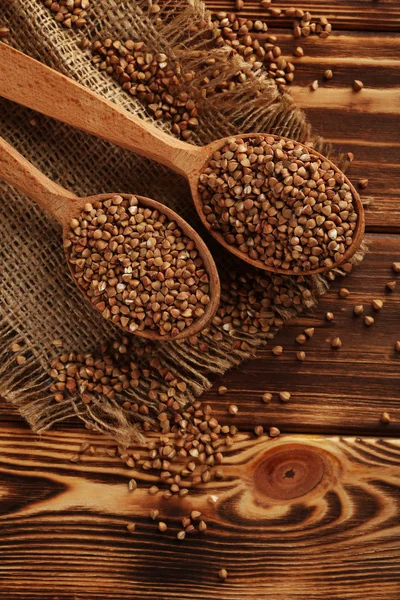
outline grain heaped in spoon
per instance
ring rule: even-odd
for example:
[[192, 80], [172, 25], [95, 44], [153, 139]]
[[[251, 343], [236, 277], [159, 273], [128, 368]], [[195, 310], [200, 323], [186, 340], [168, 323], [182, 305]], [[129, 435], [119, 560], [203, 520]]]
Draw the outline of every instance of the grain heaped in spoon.
[[343, 174], [333, 169], [331, 163], [313, 152], [310, 148], [291, 140], [279, 139], [266, 135], [245, 138], [235, 137], [227, 139], [224, 145], [214, 153], [200, 176], [199, 191], [203, 205], [203, 211], [212, 229], [218, 231], [228, 244], [236, 247], [251, 259], [259, 261], [270, 267], [298, 273], [331, 267], [342, 260], [353, 239], [358, 217], [353, 200], [353, 192]]
[[64, 243], [68, 265], [75, 281], [85, 297], [105, 317], [128, 332], [151, 339], [182, 339], [201, 331], [213, 317], [218, 307], [220, 292], [219, 276], [214, 261], [206, 245], [194, 229], [177, 214], [167, 207], [152, 199], [124, 194], [107, 194], [80, 198], [48, 179], [4, 140], [0, 136], [0, 177], [27, 195], [55, 217], [63, 228]]
[[155, 330], [162, 336], [175, 337], [197, 319], [203, 317], [210, 300], [210, 287], [209, 276], [193, 240], [187, 237], [174, 221], [158, 210], [141, 205], [137, 197], [114, 195], [104, 200], [86, 204], [79, 217], [71, 219], [66, 244], [68, 260], [75, 279], [95, 307], [105, 317], [133, 333], [148, 329]]
[[[187, 177], [195, 206], [203, 223], [218, 241], [237, 256], [256, 267], [277, 273], [294, 274], [316, 273], [328, 270], [350, 259], [360, 245], [364, 227], [364, 216], [360, 199], [355, 189], [334, 164], [311, 148], [278, 136], [259, 134], [246, 134], [238, 139], [237, 146], [246, 146], [242, 160], [234, 154], [239, 166], [228, 173], [213, 162], [223, 147], [235, 143], [235, 137], [216, 141], [203, 147], [197, 147], [172, 137], [71, 80], [13, 49], [0, 44], [1, 69], [0, 74], [0, 94], [7, 98], [141, 154]], [[294, 208], [302, 211], [294, 217], [306, 217], [306, 232], [290, 236], [291, 230], [284, 230], [285, 222], [279, 221], [285, 204], [294, 200], [307, 205], [302, 208], [297, 204]], [[224, 195], [226, 180], [229, 176], [229, 191], [234, 193], [233, 200], [247, 202], [243, 217], [241, 205], [236, 219], [237, 207], [228, 206], [222, 218], [219, 200], [226, 200]], [[257, 204], [263, 193], [269, 201], [268, 188], [274, 199], [266, 211]], [[213, 170], [219, 180], [212, 190], [208, 180], [201, 181], [199, 190], [199, 177], [209, 176]], [[333, 218], [318, 213], [318, 206], [332, 203]], [[260, 162], [254, 163], [253, 154], [257, 161], [264, 160], [273, 164], [272, 172], [264, 171]], [[267, 150], [266, 145], [270, 145], [271, 161], [259, 155], [260, 150]], [[251, 192], [248, 198], [246, 175], [254, 175], [255, 184], [250, 177]], [[209, 203], [216, 193], [221, 182], [223, 195]], [[77, 103], [87, 110], [71, 111], [69, 107]], [[42, 86], [36, 86], [34, 96], [28, 92], [38, 79]], [[254, 209], [260, 213], [258, 222], [255, 214], [246, 214]], [[318, 193], [326, 194], [328, 201], [319, 198]], [[272, 231], [265, 231], [263, 225], [272, 226]], [[313, 223], [313, 209], [318, 217]], [[203, 195], [208, 187], [209, 199]], [[254, 200], [250, 209], [247, 200]], [[241, 172], [246, 179], [239, 181]], [[86, 117], [88, 110], [91, 116], [90, 121]], [[284, 199], [281, 207], [275, 205]], [[16, 78], [16, 72], [24, 74]], [[241, 193], [235, 190], [241, 186]], [[263, 179], [267, 189], [263, 189]], [[269, 216], [264, 218], [263, 211]]]

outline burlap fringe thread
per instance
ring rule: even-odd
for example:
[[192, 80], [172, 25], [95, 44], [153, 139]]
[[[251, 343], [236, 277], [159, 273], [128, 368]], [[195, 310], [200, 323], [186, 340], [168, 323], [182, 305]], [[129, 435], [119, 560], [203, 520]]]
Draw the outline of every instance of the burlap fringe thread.
[[[210, 83], [210, 93], [223, 80], [230, 80], [240, 69], [248, 74], [247, 82], [229, 92], [211, 95], [200, 103], [200, 119], [209, 126], [207, 131], [200, 126], [195, 142], [202, 143], [236, 132], [267, 131], [305, 142], [310, 138], [310, 128], [302, 112], [295, 107], [290, 96], [279, 94], [275, 84], [265, 76], [254, 76], [239, 57], [234, 57], [224, 49], [215, 51], [204, 50], [210, 43], [201, 32], [193, 32], [191, 25], [209, 20], [203, 2], [181, 2], [181, 10], [176, 11], [176, 2], [167, 2], [163, 7], [163, 27], [157, 28], [149, 15], [147, 1], [129, 2], [131, 10], [127, 10], [127, 2], [115, 1], [112, 18], [108, 13], [108, 20], [98, 18], [102, 9], [106, 13], [107, 1], [94, 2], [89, 16], [94, 24], [91, 33], [93, 38], [106, 36], [147, 40], [154, 51], [163, 53], [178, 61], [183, 70], [194, 69], [199, 75], [192, 83], [192, 90], [199, 92], [201, 79], [208, 73], [203, 60], [213, 54], [221, 74]], [[14, 327], [12, 309], [4, 314], [0, 323], [0, 395], [16, 407], [34, 431], [41, 432], [64, 420], [76, 415], [91, 429], [110, 435], [121, 444], [127, 445], [140, 436], [136, 425], [120, 405], [125, 401], [140, 401], [152, 407], [147, 395], [150, 383], [142, 380], [138, 388], [121, 393], [113, 400], [99, 396], [90, 405], [84, 404], [78, 393], [57, 404], [49, 390], [51, 382], [44, 365], [48, 365], [49, 349], [34, 343]], [[177, 394], [178, 403], [185, 405], [210, 387], [209, 374], [221, 373], [254, 355], [256, 348], [275, 335], [275, 330], [267, 335], [236, 333], [233, 337], [212, 324], [202, 338], [209, 348], [206, 354], [188, 342], [152, 344], [151, 355], [140, 359], [141, 364], [149, 367], [151, 360], [157, 359], [168, 369], [187, 384], [187, 392]], [[283, 279], [299, 292], [308, 288], [313, 293], [301, 309], [311, 309], [336, 275], [345, 273], [338, 270], [325, 276], [309, 276], [302, 285], [288, 277]], [[22, 365], [16, 365], [14, 354], [9, 351], [11, 343], [21, 343], [26, 362]], [[297, 315], [300, 309], [273, 306], [274, 310], [284, 321]], [[246, 341], [248, 350], [233, 349], [232, 345], [236, 339]], [[351, 261], [354, 266], [361, 261], [366, 250], [364, 246]], [[134, 348], [143, 346], [143, 342], [138, 340], [133, 343], [132, 360], [138, 361]], [[223, 340], [216, 342], [212, 336], [218, 330], [224, 334]], [[78, 75], [71, 69], [69, 73], [65, 60], [61, 69], [71, 76]], [[327, 151], [320, 140], [313, 140], [316, 148]], [[121, 102], [129, 109], [131, 98], [126, 98]], [[162, 381], [157, 372], [152, 372], [152, 378]], [[92, 346], [96, 347], [95, 335]], [[54, 337], [61, 337], [57, 331]]]

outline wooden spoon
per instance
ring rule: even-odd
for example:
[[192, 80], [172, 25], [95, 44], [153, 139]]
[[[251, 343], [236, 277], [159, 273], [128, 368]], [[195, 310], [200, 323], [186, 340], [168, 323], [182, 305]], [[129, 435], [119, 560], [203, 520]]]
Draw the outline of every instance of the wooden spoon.
[[[227, 243], [222, 235], [210, 226], [203, 211], [203, 204], [198, 191], [199, 177], [214, 152], [223, 146], [227, 138], [218, 140], [202, 147], [198, 147], [176, 139], [52, 69], [0, 42], [0, 95], [6, 98], [142, 155], [166, 166], [185, 177], [189, 183], [194, 203], [200, 219], [216, 240], [232, 253], [255, 267], [276, 273], [300, 275], [291, 270], [277, 268], [266, 265], [263, 261], [250, 258], [236, 247]], [[354, 199], [354, 205], [358, 218], [352, 242], [339, 261], [328, 267], [322, 267], [308, 271], [302, 271], [301, 275], [318, 273], [332, 269], [349, 260], [359, 247], [364, 233], [364, 212], [359, 195], [346, 176], [345, 181], [349, 186]], [[314, 150], [307, 148], [307, 152], [328, 162], [335, 172], [342, 173], [333, 163]], [[252, 133], [240, 136], [246, 138], [261, 135]], [[272, 136], [277, 140], [288, 140], [279, 136]]]
[[[116, 194], [103, 194], [81, 198], [63, 188], [46, 177], [4, 140], [0, 136], [0, 177], [36, 202], [45, 210], [54, 216], [62, 226], [64, 242], [69, 231], [71, 219], [79, 217], [84, 208], [85, 204], [108, 199]], [[169, 208], [154, 200], [140, 196], [136, 196], [141, 206], [145, 206], [155, 209], [177, 223], [184, 234], [193, 241], [202, 259], [210, 281], [210, 302], [205, 308], [205, 312], [203, 316], [194, 320], [192, 324], [174, 337], [160, 335], [156, 330], [149, 329], [133, 332], [137, 335], [153, 340], [178, 340], [194, 335], [203, 329], [215, 314], [219, 304], [220, 294], [220, 283], [217, 269], [211, 254], [206, 245], [197, 232], [181, 217]], [[76, 283], [75, 277], [68, 259], [68, 250], [66, 250], [67, 264]], [[85, 290], [78, 285], [86, 300], [95, 308], [86, 294]], [[114, 323], [126, 332], [132, 333], [128, 328], [124, 328], [120, 323]], [[118, 194], [126, 198], [132, 196], [128, 194]]]

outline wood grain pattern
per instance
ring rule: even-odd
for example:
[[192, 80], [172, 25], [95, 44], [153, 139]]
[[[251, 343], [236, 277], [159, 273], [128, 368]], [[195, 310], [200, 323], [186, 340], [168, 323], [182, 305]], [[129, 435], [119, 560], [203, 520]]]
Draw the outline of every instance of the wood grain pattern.
[[[85, 456], [80, 463], [69, 462], [84, 440], [96, 443], [97, 438], [75, 427], [34, 437], [5, 403], [0, 404], [0, 595], [7, 600], [215, 600], [399, 600], [400, 588], [398, 569], [400, 554], [400, 456], [399, 359], [392, 346], [400, 336], [400, 280], [393, 294], [383, 291], [387, 279], [400, 279], [390, 269], [391, 262], [400, 260], [400, 239], [388, 232], [400, 232], [400, 151], [398, 117], [384, 99], [399, 88], [400, 6], [397, 0], [342, 0], [332, 3], [320, 0], [308, 0], [300, 5], [317, 15], [328, 15], [335, 32], [328, 40], [301, 39], [307, 55], [297, 62], [296, 85], [301, 86], [320, 78], [325, 68], [332, 68], [335, 78], [317, 91], [307, 112], [315, 131], [335, 143], [338, 150], [354, 152], [356, 157], [349, 172], [351, 178], [367, 177], [371, 181], [364, 195], [375, 197], [366, 215], [369, 231], [385, 231], [385, 235], [368, 235], [371, 253], [344, 284], [352, 295], [338, 301], [339, 280], [322, 300], [316, 313], [286, 327], [275, 341], [285, 346], [282, 357], [273, 357], [269, 348], [217, 382], [206, 397], [217, 413], [227, 421], [227, 405], [234, 401], [241, 410], [230, 422], [251, 430], [255, 424], [277, 425], [285, 432], [315, 432], [315, 435], [291, 434], [272, 440], [242, 437], [226, 458], [223, 482], [211, 482], [196, 494], [174, 503], [162, 502], [140, 488], [151, 485], [152, 476], [123, 468], [117, 460], [103, 455]], [[181, 516], [200, 506], [209, 530], [180, 542], [176, 538]], [[369, 331], [350, 314], [354, 303], [368, 304], [373, 297], [381, 297], [386, 304]], [[364, 113], [343, 92], [354, 78], [362, 79], [369, 90], [363, 90]], [[293, 399], [284, 405], [275, 399], [268, 407], [259, 400], [262, 391], [291, 390]], [[290, 56], [295, 42], [282, 29], [286, 21], [276, 18], [270, 28], [282, 35], [284, 54]], [[160, 534], [148, 512], [157, 506], [170, 529]], [[293, 342], [303, 328], [312, 326], [317, 330], [305, 348]], [[385, 439], [321, 436], [333, 432], [392, 436]], [[252, 18], [265, 14], [256, 2], [246, 2], [244, 14]], [[232, 0], [210, 0], [209, 7], [219, 10], [233, 10]], [[338, 334], [344, 342], [339, 352], [331, 349], [327, 340]], [[127, 492], [127, 480], [134, 475], [141, 486], [132, 494]], [[382, 410], [389, 410], [394, 422], [385, 426], [378, 421]], [[218, 494], [220, 501], [214, 509], [205, 501], [209, 493]], [[308, 353], [304, 364], [294, 359], [299, 347]], [[216, 574], [220, 568], [228, 569], [229, 578], [223, 583]], [[327, 323], [323, 316], [328, 309], [335, 313], [335, 322]], [[222, 383], [230, 389], [222, 398], [215, 390]], [[128, 534], [125, 524], [136, 522], [136, 533]], [[274, 6], [292, 6], [291, 0], [274, 1]], [[328, 110], [328, 89], [336, 101]]]
[[[273, 32], [277, 37], [284, 57], [296, 65], [295, 82], [289, 89], [294, 98], [304, 109], [315, 133], [334, 144], [336, 152], [354, 152], [355, 158], [347, 174], [356, 185], [360, 178], [369, 178], [369, 186], [361, 195], [375, 199], [366, 217], [367, 232], [400, 232], [400, 147], [399, 141], [400, 81], [399, 57], [400, 53], [400, 26], [394, 34], [378, 32], [354, 31], [338, 31], [335, 27], [330, 38], [322, 40], [314, 36], [294, 40], [289, 28], [276, 27]], [[351, 87], [354, 79], [361, 79], [365, 86], [361, 93], [355, 93]], [[293, 57], [293, 50], [299, 45], [304, 48], [305, 56], [301, 58]], [[332, 69], [334, 76], [330, 81], [323, 80], [323, 73], [328, 68]], [[318, 78], [320, 87], [313, 93], [309, 88], [310, 82]], [[365, 15], [373, 3], [364, 3]], [[259, 34], [258, 39], [266, 38]]]
[[[370, 31], [398, 32], [400, 28], [400, 7], [397, 0], [342, 0], [334, 2], [329, 2], [325, 0], [305, 0], [298, 4], [292, 0], [283, 0], [279, 1], [273, 0], [273, 7], [283, 9], [298, 5], [305, 11], [310, 11], [314, 17], [326, 16], [333, 25], [335, 29]], [[244, 17], [253, 19], [264, 18], [270, 13], [262, 8], [257, 0], [246, 1], [242, 12]], [[226, 11], [230, 12], [234, 11], [234, 3], [229, 0], [207, 0], [207, 5], [212, 12]], [[283, 16], [278, 18], [269, 18], [269, 25], [271, 29], [284, 26], [291, 26], [291, 21]]]
[[[121, 469], [117, 459], [101, 456], [85, 456], [79, 464], [71, 464], [68, 460], [83, 439], [94, 440], [93, 436], [77, 436], [76, 432], [50, 433], [38, 440], [24, 428], [2, 428], [0, 432], [0, 579], [2, 596], [8, 599], [102, 599], [213, 600], [273, 599], [277, 600], [396, 599], [400, 590], [398, 569], [400, 533], [400, 440], [392, 440], [287, 436], [273, 440], [263, 438], [250, 440], [244, 435], [228, 456], [224, 465], [225, 481], [205, 485], [193, 496], [169, 502], [149, 495], [146, 489], [151, 483], [151, 475]], [[181, 543], [176, 538], [180, 519], [193, 509], [200, 510], [208, 524], [207, 533], [189, 536]], [[160, 517], [170, 526], [162, 535], [149, 516], [150, 508], [160, 508]], [[140, 487], [134, 492], [128, 492], [127, 481], [134, 474]], [[208, 504], [207, 497], [210, 492], [218, 495], [219, 501], [214, 508]], [[228, 579], [222, 583], [216, 575], [221, 567], [228, 570]], [[128, 522], [136, 522], [136, 531], [130, 535], [125, 528]]]
[[[359, 267], [343, 281], [340, 277], [321, 300], [315, 313], [297, 319], [282, 330], [267, 348], [259, 351], [257, 358], [224, 375], [207, 394], [207, 399], [220, 415], [227, 416], [227, 401], [239, 405], [239, 413], [230, 420], [241, 427], [251, 428], [258, 423], [277, 426], [283, 431], [357, 433], [378, 433], [382, 435], [399, 435], [400, 429], [399, 381], [400, 355], [394, 348], [395, 341], [400, 340], [400, 277], [391, 270], [392, 262], [400, 259], [400, 238], [393, 236], [370, 235], [367, 239], [370, 252]], [[354, 317], [352, 311], [355, 304], [364, 304], [366, 315], [373, 315], [376, 323], [370, 328], [365, 326], [362, 317]], [[302, 347], [294, 339], [307, 327], [315, 327], [315, 335]], [[378, 297], [384, 301], [384, 309], [378, 314], [371, 308], [371, 300]], [[289, 403], [281, 404], [275, 392], [288, 391], [293, 395]], [[388, 411], [394, 419], [390, 426], [379, 423], [382, 411]], [[273, 402], [267, 406], [261, 402], [261, 395], [265, 392], [275, 393]], [[343, 344], [339, 351], [332, 349], [329, 342], [336, 336], [340, 337]], [[385, 284], [390, 279], [399, 281], [393, 293], [385, 290]], [[284, 347], [283, 355], [278, 357], [272, 354], [271, 347], [278, 344]], [[344, 285], [351, 293], [346, 299], [339, 298], [338, 291]], [[217, 387], [222, 384], [228, 388], [228, 394], [222, 397], [217, 394]], [[298, 350], [306, 351], [306, 360], [302, 363], [295, 358]], [[335, 320], [328, 323], [324, 317], [328, 311], [335, 313]]]

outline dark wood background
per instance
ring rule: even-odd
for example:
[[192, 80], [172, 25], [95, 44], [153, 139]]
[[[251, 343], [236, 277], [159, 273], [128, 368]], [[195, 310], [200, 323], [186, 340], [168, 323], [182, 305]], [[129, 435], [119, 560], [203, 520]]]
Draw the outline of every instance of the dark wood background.
[[[375, 198], [367, 212], [367, 239], [371, 250], [360, 268], [344, 281], [351, 294], [347, 299], [338, 298], [339, 281], [323, 298], [315, 314], [288, 325], [276, 341], [284, 346], [283, 356], [273, 357], [270, 348], [260, 351], [258, 357], [216, 381], [206, 399], [227, 422], [227, 404], [233, 402], [239, 406], [239, 414], [228, 419], [246, 433], [258, 424], [278, 426], [284, 434], [276, 440], [252, 439], [245, 433], [226, 460], [224, 481], [209, 483], [188, 499], [164, 504], [139, 488], [134, 494], [127, 493], [127, 480], [132, 476], [148, 484], [152, 476], [128, 471], [101, 450], [76, 464], [69, 461], [83, 441], [98, 442], [98, 438], [74, 427], [35, 437], [6, 403], [0, 404], [0, 597], [5, 599], [78, 600], [136, 599], [141, 600], [348, 600], [400, 599], [400, 408], [399, 389], [400, 355], [393, 348], [400, 335], [400, 277], [391, 271], [392, 261], [400, 261], [400, 33], [400, 6], [398, 0], [309, 0], [305, 2], [273, 2], [279, 8], [297, 5], [331, 21], [335, 30], [330, 38], [293, 40], [286, 19], [270, 19], [271, 29], [277, 32], [285, 55], [290, 56], [295, 45], [303, 45], [307, 56], [295, 60], [297, 70], [293, 95], [305, 109], [315, 131], [334, 143], [337, 149], [356, 154], [349, 174], [354, 181], [366, 176], [370, 183], [363, 195]], [[177, 541], [179, 518], [194, 508], [202, 511], [208, 523], [208, 533]], [[385, 306], [370, 329], [351, 314], [353, 305], [363, 303], [369, 315], [371, 299], [382, 298]], [[312, 325], [316, 333], [306, 347], [306, 361], [296, 361], [296, 335]], [[275, 400], [268, 406], [261, 402], [261, 393], [286, 390], [293, 395], [288, 405]], [[149, 517], [149, 509], [158, 507], [171, 528], [162, 535]], [[251, 18], [265, 16], [258, 3], [248, 1], [242, 14]], [[208, 4], [212, 10], [234, 10], [232, 1], [212, 0]], [[353, 79], [361, 79], [366, 87], [357, 95], [350, 88]], [[328, 341], [338, 335], [344, 344], [339, 351], [332, 350]], [[395, 292], [384, 291], [386, 280], [399, 279]], [[393, 422], [383, 426], [379, 420], [383, 411], [389, 411]], [[214, 492], [220, 499], [216, 507], [209, 506], [206, 497]], [[220, 568], [228, 569], [229, 578], [224, 583], [216, 576]], [[313, 93], [305, 86], [317, 78], [322, 86]], [[322, 74], [329, 67], [335, 78], [322, 84]], [[134, 536], [125, 530], [128, 521], [137, 523]], [[221, 382], [229, 388], [223, 398], [216, 391]], [[328, 310], [336, 314], [333, 323], [324, 319]], [[287, 476], [277, 480], [281, 468]]]

